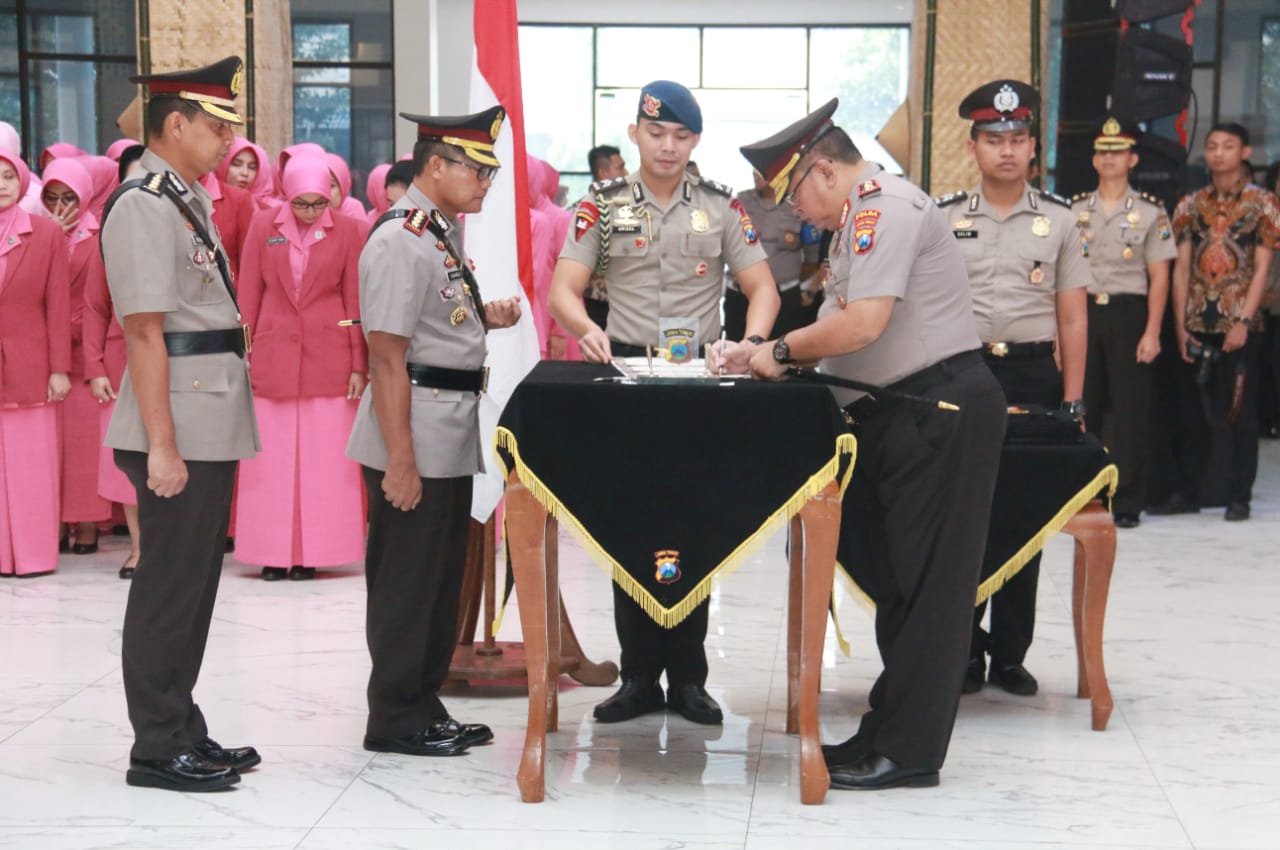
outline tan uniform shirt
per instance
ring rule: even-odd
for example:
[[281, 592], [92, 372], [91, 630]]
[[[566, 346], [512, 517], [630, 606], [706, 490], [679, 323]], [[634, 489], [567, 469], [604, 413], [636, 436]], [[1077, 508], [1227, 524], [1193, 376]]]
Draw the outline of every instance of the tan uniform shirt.
[[[804, 263], [818, 263], [818, 244], [804, 245], [802, 239], [803, 222], [789, 205], [775, 203], [771, 191], [766, 198], [753, 190], [738, 193], [737, 198], [752, 220], [768, 259], [769, 268], [780, 292], [785, 292], [799, 285]], [[741, 291], [736, 278], [729, 274], [726, 284], [732, 289]]]
[[[841, 225], [832, 239], [829, 257], [831, 271], [819, 319], [861, 299], [890, 296], [896, 299], [888, 325], [877, 340], [860, 351], [822, 360], [821, 371], [882, 386], [896, 382], [955, 354], [979, 348], [972, 301], [961, 254], [944, 215], [927, 194], [913, 184], [872, 164], [846, 203]], [[835, 388], [836, 401], [843, 406], [864, 394]]]
[[[212, 201], [201, 185], [186, 186], [167, 162], [149, 150], [139, 160], [147, 173], [165, 173], [217, 244], [205, 247], [170, 199], [139, 188], [125, 192], [116, 202], [102, 230], [102, 245], [109, 288], [116, 314], [121, 319], [137, 313], [164, 313], [163, 329], [166, 333], [240, 328], [239, 315], [207, 250], [223, 251], [217, 230], [212, 221]], [[230, 352], [169, 358], [170, 406], [179, 454], [186, 461], [228, 461], [252, 457], [261, 448], [254, 409], [247, 361]], [[104, 442], [108, 447], [148, 453], [149, 442], [130, 378], [126, 371]]]
[[1093, 281], [1068, 202], [1027, 185], [1018, 203], [1002, 221], [983, 198], [976, 188], [966, 198], [945, 207], [956, 240], [960, 243], [972, 292], [979, 336], [984, 343], [1006, 342], [1013, 343], [1052, 341], [1057, 335], [1055, 295], [1059, 292], [1092, 285]]
[[[606, 331], [612, 341], [640, 346], [662, 344], [659, 329], [660, 319], [697, 319], [696, 350], [719, 337], [723, 270], [726, 263], [732, 273], [768, 259], [750, 218], [727, 190], [719, 191], [693, 175], [684, 179], [665, 210], [654, 199], [636, 173], [613, 183], [581, 202], [560, 255], [596, 269], [602, 250], [608, 254], [606, 277], [610, 309]], [[600, 205], [607, 207], [608, 229], [607, 246], [601, 234], [606, 214]]]
[[[369, 238], [359, 259], [361, 326], [367, 339], [371, 332], [382, 332], [410, 339], [406, 357], [409, 363], [463, 370], [481, 370], [486, 356], [485, 330], [462, 278], [462, 274], [442, 242], [425, 227], [419, 235], [408, 226], [413, 219], [393, 219], [380, 226]], [[483, 470], [479, 428], [479, 397], [471, 392], [411, 386], [410, 426], [418, 474], [426, 479], [470, 476]], [[383, 472], [388, 467], [388, 454], [373, 404], [372, 390], [362, 396], [347, 449], [348, 458]], [[413, 184], [392, 209], [419, 209], [436, 216], [450, 228], [445, 235], [464, 263], [470, 262], [463, 251], [456, 223], [445, 220], [435, 204]]]
[[1086, 193], [1073, 199], [1072, 208], [1081, 239], [1083, 252], [1088, 259], [1094, 282], [1089, 288], [1090, 295], [1146, 295], [1148, 288], [1147, 268], [1150, 263], [1173, 260], [1177, 253], [1169, 220], [1163, 208], [1131, 188], [1107, 215], [1097, 193]]

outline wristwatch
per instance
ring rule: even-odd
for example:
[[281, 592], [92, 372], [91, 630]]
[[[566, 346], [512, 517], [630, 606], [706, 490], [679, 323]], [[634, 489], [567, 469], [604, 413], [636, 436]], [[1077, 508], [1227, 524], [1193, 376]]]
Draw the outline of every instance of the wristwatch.
[[1084, 417], [1086, 414], [1086, 403], [1082, 400], [1078, 399], [1073, 401], [1063, 401], [1060, 407], [1061, 411], [1075, 417]]
[[757, 334], [749, 336], [744, 340], [751, 343], [755, 345], [759, 345], [765, 343], [767, 339]]
[[774, 361], [780, 364], [789, 364], [794, 362], [790, 352], [789, 345], [785, 342], [785, 336], [779, 338], [774, 344], [772, 354]]

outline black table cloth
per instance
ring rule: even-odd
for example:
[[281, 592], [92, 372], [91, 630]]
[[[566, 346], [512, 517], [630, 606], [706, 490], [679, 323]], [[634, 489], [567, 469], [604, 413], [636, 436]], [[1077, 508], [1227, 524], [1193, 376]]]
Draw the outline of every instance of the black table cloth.
[[742, 379], [731, 385], [634, 385], [594, 381], [619, 375], [611, 366], [547, 361], [538, 364], [514, 392], [500, 418], [496, 436], [497, 454], [508, 474], [514, 468], [523, 483], [554, 518], [571, 529], [618, 584], [659, 624], [672, 628], [709, 594], [713, 578], [737, 565], [833, 480], [847, 484], [857, 446], [828, 388], [796, 383], [760, 383]]

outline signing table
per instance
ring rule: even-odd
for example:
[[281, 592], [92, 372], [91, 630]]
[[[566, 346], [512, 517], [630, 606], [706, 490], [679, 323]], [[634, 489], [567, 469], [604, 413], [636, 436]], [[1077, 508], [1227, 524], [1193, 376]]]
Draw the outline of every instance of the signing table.
[[792, 521], [789, 682], [801, 743], [801, 798], [804, 803], [822, 803], [829, 781], [821, 753], [817, 715], [821, 658], [840, 522], [840, 498], [854, 460], [855, 443], [830, 392], [824, 387], [797, 383], [763, 384], [744, 380], [707, 385], [622, 385], [613, 367], [544, 361], [517, 387], [499, 420], [497, 450], [507, 472], [506, 505], [507, 536], [528, 662], [529, 716], [525, 746], [517, 777], [523, 801], [543, 800], [546, 733], [557, 729], [557, 675], [561, 630], [555, 558], [546, 558], [546, 544], [563, 522], [613, 578], [658, 624], [675, 626], [709, 595], [714, 578], [739, 564], [776, 529]]

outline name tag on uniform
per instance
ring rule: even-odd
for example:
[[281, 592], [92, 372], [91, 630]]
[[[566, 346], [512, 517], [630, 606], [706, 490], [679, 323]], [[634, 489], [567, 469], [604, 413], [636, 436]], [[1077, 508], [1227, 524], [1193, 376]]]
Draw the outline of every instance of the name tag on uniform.
[[463, 278], [463, 271], [460, 269], [456, 269], [448, 272], [448, 280], [453, 281], [458, 280]]
[[268, 246], [282, 244], [287, 244], [288, 240], [286, 237], [280, 236], [278, 237], [274, 237], [266, 239], [266, 243]]
[[975, 239], [978, 235], [978, 231], [974, 230], [954, 230], [953, 232], [956, 239]]

